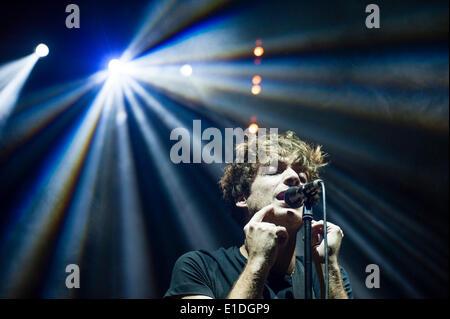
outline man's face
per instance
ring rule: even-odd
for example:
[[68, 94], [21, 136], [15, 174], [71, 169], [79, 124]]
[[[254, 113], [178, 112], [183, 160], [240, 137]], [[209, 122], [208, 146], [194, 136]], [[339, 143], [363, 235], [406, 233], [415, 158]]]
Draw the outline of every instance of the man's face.
[[256, 177], [251, 186], [250, 195], [246, 201], [247, 207], [251, 216], [258, 211], [267, 205], [272, 204], [274, 208], [274, 213], [267, 216], [263, 221], [268, 222], [287, 227], [296, 229], [301, 227], [302, 223], [302, 218], [303, 206], [299, 208], [291, 208], [284, 202], [284, 193], [289, 187], [303, 185], [308, 182], [307, 176], [302, 170], [299, 164], [293, 163], [290, 159], [278, 161], [278, 165], [268, 169], [259, 169]]

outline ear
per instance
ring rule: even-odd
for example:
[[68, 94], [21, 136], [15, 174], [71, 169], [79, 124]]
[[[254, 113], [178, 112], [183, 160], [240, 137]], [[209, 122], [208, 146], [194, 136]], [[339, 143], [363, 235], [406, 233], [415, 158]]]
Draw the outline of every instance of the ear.
[[237, 201], [235, 205], [240, 208], [247, 208], [247, 204], [246, 199], [247, 198], [244, 197], [240, 198], [240, 200], [238, 202]]

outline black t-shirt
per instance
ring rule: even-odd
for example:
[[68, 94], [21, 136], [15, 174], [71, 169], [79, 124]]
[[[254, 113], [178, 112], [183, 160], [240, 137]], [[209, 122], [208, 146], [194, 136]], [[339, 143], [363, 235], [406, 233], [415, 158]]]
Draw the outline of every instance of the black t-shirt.
[[[222, 248], [211, 252], [203, 250], [188, 252], [181, 256], [176, 262], [174, 267], [170, 287], [163, 298], [185, 295], [204, 295], [219, 299], [225, 299], [240, 276], [246, 264], [247, 260], [241, 253], [238, 247], [234, 246], [226, 249]], [[297, 255], [294, 273], [292, 276], [288, 275], [281, 275], [270, 272], [265, 284], [263, 295], [263, 299], [294, 299], [293, 281], [295, 282], [296, 292], [296, 298], [302, 298], [304, 293], [304, 283], [303, 279], [304, 275], [303, 258]], [[313, 277], [313, 298], [320, 298], [320, 286], [315, 267], [312, 267]], [[350, 298], [353, 298], [351, 286], [347, 274], [341, 266], [341, 272], [345, 290]]]

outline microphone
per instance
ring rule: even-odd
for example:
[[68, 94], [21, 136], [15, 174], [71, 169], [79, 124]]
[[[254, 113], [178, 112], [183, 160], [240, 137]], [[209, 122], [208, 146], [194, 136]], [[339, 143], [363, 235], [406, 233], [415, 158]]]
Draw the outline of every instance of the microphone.
[[292, 208], [296, 208], [300, 207], [305, 203], [310, 206], [311, 206], [319, 199], [319, 195], [317, 195], [321, 192], [321, 188], [320, 184], [323, 182], [320, 178], [301, 186], [293, 186], [288, 189], [285, 194], [284, 197], [285, 202]]

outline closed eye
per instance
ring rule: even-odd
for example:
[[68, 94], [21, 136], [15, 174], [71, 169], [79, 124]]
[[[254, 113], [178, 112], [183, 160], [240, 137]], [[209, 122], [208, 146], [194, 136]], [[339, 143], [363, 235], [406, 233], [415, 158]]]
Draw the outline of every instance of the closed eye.
[[288, 166], [284, 163], [279, 161], [276, 165], [265, 166], [265, 175], [277, 175], [282, 173], [287, 167]]
[[303, 184], [305, 184], [309, 181], [308, 180], [305, 173], [300, 173], [299, 176], [300, 182]]
[[292, 165], [292, 167], [297, 173], [299, 177], [301, 183], [304, 184], [308, 183], [308, 177], [305, 172], [305, 168], [299, 163], [296, 163]]

